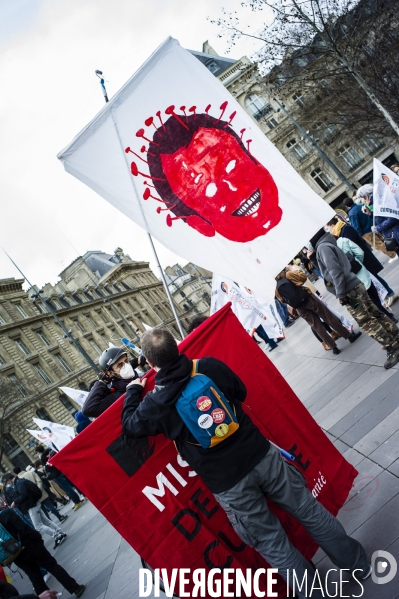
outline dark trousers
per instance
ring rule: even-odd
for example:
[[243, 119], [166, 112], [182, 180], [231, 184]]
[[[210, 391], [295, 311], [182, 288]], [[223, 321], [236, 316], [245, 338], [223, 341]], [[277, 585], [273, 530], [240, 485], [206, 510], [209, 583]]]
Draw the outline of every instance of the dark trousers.
[[43, 567], [55, 577], [70, 594], [73, 594], [77, 589], [79, 585], [57, 562], [45, 547], [43, 541], [38, 541], [34, 543], [26, 543], [22, 540], [25, 548], [17, 558], [14, 563], [24, 571], [31, 581], [37, 595], [39, 595], [49, 588], [44, 581], [39, 567]]
[[79, 503], [81, 501], [79, 497], [73, 488], [71, 482], [62, 474], [58, 477], [53, 479], [67, 494], [69, 497], [73, 502], [75, 504]]
[[277, 344], [274, 340], [274, 339], [269, 338], [269, 337], [266, 332], [262, 325], [259, 325], [255, 330], [256, 334], [268, 344], [270, 345], [270, 348], [276, 348]]
[[52, 503], [50, 499], [51, 498], [46, 498], [45, 500], [41, 501], [41, 506], [43, 510], [47, 517], [49, 517], [48, 513], [49, 511], [55, 515], [60, 522], [61, 520], [61, 515], [54, 505]]
[[338, 317], [337, 317], [320, 301], [313, 295], [309, 295], [307, 301], [297, 309], [298, 314], [305, 320], [323, 341], [332, 349], [336, 347], [336, 343], [335, 342], [328, 333], [321, 322], [320, 318], [342, 337], [348, 340], [350, 333], [342, 324]]
[[392, 313], [385, 309], [381, 302], [376, 288], [372, 282], [367, 292], [369, 296], [372, 301], [380, 311], [390, 318], [392, 318]]

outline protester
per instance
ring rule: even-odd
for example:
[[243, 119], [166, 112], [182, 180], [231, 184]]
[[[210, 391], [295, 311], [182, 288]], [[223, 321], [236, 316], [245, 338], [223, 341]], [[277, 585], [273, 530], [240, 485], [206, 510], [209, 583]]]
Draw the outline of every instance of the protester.
[[189, 334], [204, 322], [208, 319], [208, 316], [202, 315], [196, 315], [191, 321], [187, 330], [187, 334]]
[[305, 273], [297, 271], [283, 271], [279, 277], [276, 294], [278, 294], [281, 300], [286, 302], [294, 308], [299, 316], [303, 318], [322, 341], [329, 347], [330, 347], [335, 355], [341, 354], [337, 346], [335, 340], [329, 333], [323, 325], [321, 319], [333, 329], [337, 334], [352, 343], [358, 339], [361, 333], [357, 333], [351, 332], [343, 326], [339, 318], [329, 310], [327, 306], [323, 303], [307, 288], [302, 285], [307, 282]]
[[397, 175], [399, 175], [399, 164], [395, 164], [390, 167], [393, 172]]
[[74, 417], [77, 423], [75, 430], [78, 435], [81, 432], [91, 424], [91, 420], [90, 419], [83, 415], [81, 411], [77, 411], [74, 415]]
[[[42, 535], [47, 534], [54, 538], [54, 550], [65, 541], [67, 534], [46, 516], [42, 510], [40, 500], [41, 491], [36, 484], [23, 478], [16, 476], [13, 481], [17, 494], [11, 507], [18, 507], [24, 514], [28, 513], [35, 529]], [[35, 486], [37, 490], [37, 492], [31, 487]]]
[[[176, 342], [168, 330], [154, 329], [145, 333], [142, 338], [142, 349], [148, 362], [156, 372], [154, 390], [141, 399], [145, 381], [134, 381], [128, 386], [122, 414], [123, 433], [127, 438], [138, 439], [163, 433], [166, 437], [173, 440], [180, 455], [201, 478], [225, 510], [234, 529], [243, 541], [258, 551], [263, 558], [285, 578], [294, 571], [298, 580], [302, 581], [305, 575], [312, 579], [314, 575], [313, 567], [290, 542], [277, 517], [269, 510], [265, 496], [290, 513], [303, 525], [314, 540], [327, 554], [338, 568], [358, 569], [360, 577], [367, 578], [372, 572], [361, 544], [346, 534], [342, 526], [313, 496], [299, 470], [282, 458], [279, 450], [266, 439], [242, 408], [247, 392], [244, 383], [226, 364], [212, 357], [201, 358], [196, 365], [184, 354], [180, 355]], [[176, 409], [176, 402], [197, 370], [224, 395], [223, 402], [235, 415], [239, 427], [223, 441], [208, 449], [198, 445], [196, 437], [190, 431]], [[323, 591], [315, 589], [311, 594], [314, 599], [324, 597]], [[302, 592], [298, 592], [299, 598], [305, 596]]]
[[[17, 496], [17, 492], [13, 484], [14, 476], [12, 473], [9, 472], [4, 474], [2, 478], [3, 485], [3, 496], [6, 504], [9, 507], [14, 504], [14, 501]], [[19, 508], [15, 505], [14, 510], [29, 526], [34, 527], [28, 513], [24, 515]]]
[[76, 511], [83, 505], [83, 500], [81, 500], [70, 481], [55, 467], [50, 465], [48, 461], [55, 453], [49, 448], [45, 448], [41, 445], [36, 445], [35, 450], [39, 455], [46, 474], [49, 481], [57, 483], [67, 494], [74, 504], [73, 510]]
[[40, 567], [44, 568], [54, 576], [64, 587], [71, 594], [75, 594], [78, 598], [82, 596], [85, 589], [85, 585], [80, 585], [59, 565], [55, 559], [48, 551], [39, 532], [31, 528], [10, 508], [4, 508], [0, 504], [0, 523], [14, 539], [18, 539], [24, 548], [14, 561], [15, 565], [26, 573], [34, 588], [35, 592], [38, 596], [49, 590], [40, 571]]
[[284, 328], [288, 328], [294, 324], [295, 322], [295, 318], [289, 314], [289, 312], [286, 305], [276, 296], [275, 299], [275, 303], [277, 311], [281, 320], [283, 324]]
[[254, 331], [260, 338], [264, 340], [266, 344], [268, 344], [270, 348], [269, 351], [270, 352], [277, 348], [278, 346], [275, 340], [269, 337], [266, 332], [263, 326], [259, 325]]
[[84, 416], [89, 417], [98, 417], [111, 405], [125, 393], [127, 385], [138, 376], [134, 369], [145, 364], [145, 358], [142, 356], [129, 360], [126, 348], [111, 347], [104, 351], [99, 358], [99, 364], [102, 370], [97, 381], [93, 383], [81, 411]]
[[[381, 241], [385, 248], [384, 237], [391, 237], [393, 232], [391, 230], [396, 224], [392, 221], [397, 221], [397, 219], [392, 219], [388, 217], [375, 216], [376, 229], [372, 230], [372, 234], [375, 233], [376, 238], [380, 235]], [[373, 184], [367, 184], [361, 187], [360, 187], [357, 193], [357, 198], [363, 203], [363, 211], [371, 217], [373, 213]], [[392, 262], [398, 258], [398, 251], [390, 253], [394, 256], [390, 258], [389, 262]]]
[[388, 293], [386, 300], [386, 305], [389, 307], [399, 299], [392, 288], [389, 285], [379, 274], [383, 270], [384, 266], [380, 262], [373, 253], [369, 244], [364, 238], [360, 236], [356, 230], [352, 226], [345, 223], [336, 217], [335, 217], [329, 221], [325, 227], [325, 229], [331, 233], [337, 238], [346, 238], [353, 242], [360, 247], [364, 254], [363, 263], [365, 268], [378, 279], [383, 286], [387, 289]]
[[389, 369], [399, 361], [399, 331], [396, 325], [386, 315], [379, 311], [370, 299], [364, 286], [351, 270], [351, 265], [345, 254], [338, 247], [335, 237], [321, 229], [313, 237], [309, 242], [316, 251], [316, 258], [319, 266], [327, 283], [327, 289], [337, 297], [342, 305], [346, 306], [349, 312], [363, 331], [380, 343], [387, 352], [387, 359], [384, 365], [384, 369]]
[[31, 469], [28, 471], [22, 471], [20, 467], [16, 467], [12, 470], [17, 477], [29, 480], [34, 484], [36, 484], [40, 490], [42, 494], [40, 500], [41, 507], [45, 514], [49, 520], [49, 511], [54, 514], [57, 518], [60, 523], [66, 520], [68, 516], [61, 515], [51, 501], [48, 494], [46, 490], [42, 479], [38, 473]]
[[49, 496], [53, 501], [55, 506], [58, 503], [64, 506], [68, 504], [70, 500], [67, 496], [64, 490], [52, 480], [48, 479], [44, 471], [44, 467], [40, 459], [35, 461], [34, 465], [36, 473], [39, 475]]
[[42, 593], [38, 596], [35, 594], [26, 594], [20, 595], [16, 588], [14, 586], [7, 582], [0, 580], [0, 599], [57, 599], [57, 590], [47, 590]]

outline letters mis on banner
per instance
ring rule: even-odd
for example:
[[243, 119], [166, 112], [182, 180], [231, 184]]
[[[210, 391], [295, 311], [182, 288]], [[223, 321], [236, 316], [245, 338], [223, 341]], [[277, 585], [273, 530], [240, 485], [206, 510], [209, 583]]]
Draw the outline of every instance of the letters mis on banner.
[[[202, 481], [176, 452], [173, 443], [160, 435], [126, 445], [121, 437], [121, 413], [123, 402], [122, 397], [52, 459], [52, 463], [67, 475], [143, 558], [154, 568], [167, 568], [169, 575], [172, 568], [210, 568], [256, 569], [268, 566], [258, 553], [240, 539], [229, 524], [226, 515]], [[179, 349], [192, 359], [211, 355], [222, 360], [241, 377], [247, 388], [248, 413], [267, 437], [295, 455], [297, 467], [303, 472], [312, 493], [334, 514], [344, 504], [357, 472], [341, 455], [317, 424], [272, 363], [250, 338], [227, 305], [212, 316], [181, 342]], [[273, 507], [294, 545], [310, 560], [317, 547], [296, 520], [280, 509]], [[281, 599], [286, 597], [286, 588], [282, 581], [278, 591]], [[145, 390], [153, 388], [154, 380], [150, 376]]]
[[220, 272], [248, 287], [261, 297], [272, 297], [275, 283], [274, 278], [318, 229], [334, 215], [333, 211], [307, 184], [218, 80], [189, 52], [183, 49], [176, 40], [169, 37], [124, 86], [59, 156], [66, 170], [90, 187], [175, 253], [214, 272]]

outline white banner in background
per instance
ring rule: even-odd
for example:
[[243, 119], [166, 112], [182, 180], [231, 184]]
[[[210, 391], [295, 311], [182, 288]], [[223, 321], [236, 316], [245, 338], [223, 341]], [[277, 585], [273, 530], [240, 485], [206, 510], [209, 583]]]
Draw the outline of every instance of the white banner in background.
[[312, 189], [290, 164], [216, 77], [196, 58], [174, 39], [168, 38], [139, 69], [100, 112], [58, 156], [67, 171], [87, 185], [153, 236], [166, 247], [182, 257], [214, 272], [223, 272], [226, 276], [247, 286], [262, 297], [274, 297], [275, 276], [309, 240], [336, 213]]
[[43, 435], [59, 450], [66, 446], [75, 436], [75, 432], [72, 427], [56, 423], [49, 421], [42, 420], [37, 418], [32, 418], [35, 423], [41, 428], [39, 434]]
[[84, 402], [88, 395], [88, 391], [79, 390], [67, 387], [59, 387], [59, 389], [65, 393], [67, 395], [74, 401], [79, 405], [82, 407], [84, 403]]
[[394, 217], [393, 218], [399, 219], [399, 176], [395, 175], [391, 170], [378, 160], [374, 158], [373, 163], [373, 181], [374, 185], [373, 196], [374, 216]]
[[255, 296], [250, 289], [240, 286], [230, 279], [214, 274], [212, 282], [211, 315], [229, 302], [231, 302], [233, 311], [244, 328], [251, 334], [252, 330], [260, 325], [264, 328], [268, 336], [272, 338], [280, 338], [283, 334], [283, 329], [274, 303], [268, 303]]

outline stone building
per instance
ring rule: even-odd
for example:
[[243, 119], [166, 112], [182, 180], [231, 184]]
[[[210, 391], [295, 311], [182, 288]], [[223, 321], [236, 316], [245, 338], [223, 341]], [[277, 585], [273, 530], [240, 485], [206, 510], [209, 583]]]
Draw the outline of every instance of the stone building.
[[[132, 261], [119, 247], [113, 255], [97, 251], [91, 251], [78, 258], [62, 271], [59, 282], [54, 285], [46, 284], [39, 294], [44, 303], [38, 297], [38, 288], [23, 291], [23, 279], [0, 279], [0, 375], [13, 384], [16, 398], [7, 407], [5, 416], [4, 453], [1, 465], [3, 471], [17, 465], [24, 467], [36, 457], [33, 451], [35, 440], [25, 429], [36, 429], [31, 417], [72, 425], [76, 424], [72, 416], [79, 407], [58, 389], [63, 386], [86, 390], [96, 374], [75, 346], [65, 335], [65, 331], [55, 320], [53, 312], [95, 363], [110, 341], [116, 345], [121, 344], [121, 337], [127, 337], [134, 342], [144, 330], [143, 324], [167, 327], [177, 339], [179, 334], [163, 285], [153, 273], [146, 262]], [[178, 305], [177, 310], [185, 327], [192, 312]], [[3, 406], [7, 398], [1, 397], [0, 402]]]
[[[301, 124], [301, 110], [305, 104], [307, 94], [313, 93], [309, 89], [305, 92], [298, 90], [294, 93], [291, 86], [280, 84], [276, 90], [275, 82], [271, 83], [268, 76], [261, 78], [255, 65], [245, 56], [237, 60], [221, 57], [216, 52], [206, 41], [201, 52], [191, 51], [221, 82], [240, 104], [252, 117], [264, 133], [280, 151], [317, 194], [334, 207], [340, 204], [345, 197], [350, 194], [346, 186], [314, 148], [302, 139], [302, 135], [286, 114], [278, 107], [275, 98], [285, 105], [285, 109]], [[399, 161], [399, 142], [396, 136], [383, 138], [365, 133], [361, 140], [354, 141], [348, 133], [327, 122], [318, 122], [317, 111], [314, 115], [314, 127], [310, 133], [318, 140], [318, 144], [328, 157], [356, 188], [372, 181], [373, 157], [377, 158], [388, 166]]]
[[165, 274], [170, 292], [176, 305], [180, 307], [188, 316], [188, 320], [197, 315], [209, 315], [211, 298], [212, 280], [212, 273], [207, 270], [190, 263], [186, 264], [188, 265], [183, 266], [176, 264], [165, 269]]

